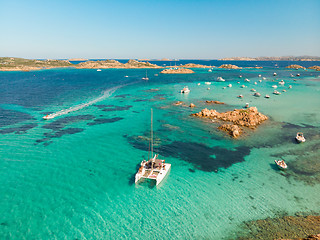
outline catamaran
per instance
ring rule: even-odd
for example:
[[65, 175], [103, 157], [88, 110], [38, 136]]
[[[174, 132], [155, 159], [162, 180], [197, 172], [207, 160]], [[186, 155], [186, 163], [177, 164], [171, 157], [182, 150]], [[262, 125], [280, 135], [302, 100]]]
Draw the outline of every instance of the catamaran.
[[159, 159], [158, 158], [158, 154], [153, 155], [153, 111], [151, 108], [151, 132], [150, 145], [148, 157], [148, 159], [151, 152], [151, 157], [148, 161], [144, 160], [141, 163], [141, 165], [138, 171], [135, 176], [135, 183], [138, 183], [140, 179], [149, 179], [154, 180], [156, 181], [156, 185], [159, 185], [166, 175], [170, 170], [172, 164], [166, 163], [165, 164], [165, 160]]

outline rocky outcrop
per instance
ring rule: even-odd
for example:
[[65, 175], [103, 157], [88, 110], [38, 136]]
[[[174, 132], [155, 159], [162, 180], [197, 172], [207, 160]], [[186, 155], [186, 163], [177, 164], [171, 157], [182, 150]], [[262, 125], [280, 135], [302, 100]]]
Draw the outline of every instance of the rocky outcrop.
[[210, 100], [206, 100], [205, 103], [208, 104], [224, 104], [226, 103], [218, 101]]
[[305, 69], [305, 68], [299, 65], [295, 64], [291, 65], [290, 65], [285, 68], [296, 69]]
[[188, 74], [193, 73], [195, 72], [190, 69], [184, 68], [176, 68], [174, 69], [165, 69], [160, 72], [160, 73], [165, 74]]
[[187, 63], [189, 64], [182, 65], [179, 67], [188, 68], [212, 68], [213, 66], [204, 65], [191, 63]]
[[76, 65], [77, 68], [92, 69], [97, 69], [99, 68], [103, 69], [110, 68], [160, 68], [160, 67], [154, 64], [152, 64], [148, 62], [141, 62], [134, 60], [130, 60], [126, 63], [125, 64], [118, 62], [120, 61], [112, 60], [104, 60], [102, 61], [89, 61], [80, 63]]
[[[234, 137], [238, 137], [243, 131], [241, 127], [245, 127], [253, 129], [260, 125], [264, 121], [268, 119], [268, 117], [262, 114], [258, 111], [256, 107], [251, 107], [247, 109], [234, 109], [236, 110], [220, 113], [215, 110], [210, 110], [206, 108], [200, 112], [191, 115], [193, 116], [212, 119], [218, 119], [227, 122], [234, 123], [232, 124], [225, 124], [220, 126], [219, 129], [224, 130]], [[237, 127], [233, 126], [236, 125]]]
[[242, 130], [238, 125], [232, 124], [224, 124], [220, 126], [219, 125], [218, 129], [228, 132], [229, 135], [235, 138], [239, 137], [242, 132]]
[[235, 65], [229, 64], [224, 64], [222, 65], [218, 68], [231, 69], [240, 69], [242, 68]]
[[311, 66], [313, 67], [309, 67], [308, 69], [312, 69], [315, 70], [320, 71], [320, 66]]

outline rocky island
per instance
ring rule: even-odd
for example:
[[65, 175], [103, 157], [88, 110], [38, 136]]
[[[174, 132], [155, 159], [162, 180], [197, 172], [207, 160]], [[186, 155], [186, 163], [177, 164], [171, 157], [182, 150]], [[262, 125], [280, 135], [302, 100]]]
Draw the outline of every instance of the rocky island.
[[35, 70], [46, 69], [55, 68], [70, 67], [74, 66], [73, 64], [66, 60], [55, 60], [51, 59], [43, 60], [29, 59], [17, 58], [5, 57], [1, 57], [0, 60], [0, 71], [26, 71]]
[[295, 64], [291, 65], [290, 65], [285, 68], [296, 69], [305, 69], [305, 68], [299, 65]]
[[308, 69], [312, 69], [315, 70], [320, 71], [320, 66], [311, 66], [313, 67], [309, 67]]
[[179, 67], [188, 68], [211, 68], [215, 66], [202, 65], [200, 64], [189, 63], [188, 64], [182, 65]]
[[168, 68], [170, 69], [165, 69], [160, 72], [160, 73], [165, 74], [187, 74], [194, 73], [194, 71], [190, 69], [184, 68]]
[[268, 117], [264, 115], [259, 112], [256, 107], [251, 107], [247, 109], [234, 109], [236, 110], [220, 113], [215, 110], [209, 110], [206, 108], [199, 113], [191, 114], [193, 116], [204, 118], [214, 119], [218, 119], [224, 122], [230, 122], [232, 123], [223, 124], [218, 127], [218, 129], [228, 132], [228, 134], [235, 138], [239, 137], [243, 132], [243, 127], [254, 129], [264, 121], [268, 119]]
[[218, 68], [231, 69], [242, 69], [242, 68], [235, 65], [229, 64], [224, 64], [222, 65]]
[[101, 61], [89, 61], [80, 63], [74, 66], [77, 68], [92, 69], [97, 69], [102, 68], [100, 69], [113, 68], [162, 68], [158, 66], [159, 65], [148, 63], [150, 62], [142, 62], [134, 60], [130, 60], [126, 63], [125, 64], [118, 62], [120, 61], [112, 60], [105, 60]]

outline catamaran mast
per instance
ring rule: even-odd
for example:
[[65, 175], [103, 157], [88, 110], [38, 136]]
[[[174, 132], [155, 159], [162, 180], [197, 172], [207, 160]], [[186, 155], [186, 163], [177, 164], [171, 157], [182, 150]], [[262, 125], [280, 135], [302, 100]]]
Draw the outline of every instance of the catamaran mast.
[[153, 110], [151, 107], [151, 158], [153, 158]]

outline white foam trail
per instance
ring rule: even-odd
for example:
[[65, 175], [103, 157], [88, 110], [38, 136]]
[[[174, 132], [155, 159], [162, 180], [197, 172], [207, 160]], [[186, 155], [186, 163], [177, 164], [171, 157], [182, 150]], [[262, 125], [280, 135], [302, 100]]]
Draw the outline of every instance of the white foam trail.
[[103, 92], [103, 95], [93, 100], [86, 103], [82, 104], [59, 111], [48, 115], [42, 118], [47, 119], [52, 119], [58, 116], [64, 115], [69, 113], [72, 112], [77, 111], [84, 108], [96, 103], [108, 97], [113, 93], [119, 88], [123, 86], [119, 86], [107, 90]]

